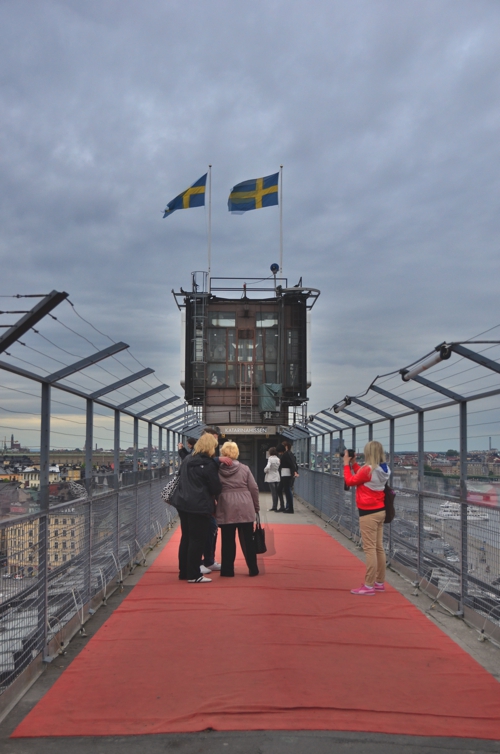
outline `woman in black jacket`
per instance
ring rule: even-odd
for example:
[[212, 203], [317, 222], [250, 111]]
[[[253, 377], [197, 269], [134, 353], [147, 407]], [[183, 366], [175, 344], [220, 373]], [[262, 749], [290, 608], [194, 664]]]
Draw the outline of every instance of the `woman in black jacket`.
[[[279, 512], [294, 513], [293, 500], [293, 493], [292, 489], [293, 485], [294, 477], [298, 475], [298, 469], [295, 457], [291, 451], [291, 445], [283, 443], [277, 447], [277, 452], [280, 458], [280, 482], [278, 488], [278, 493], [280, 504]], [[286, 502], [284, 501], [283, 496], [285, 496]]]
[[206, 583], [212, 580], [200, 574], [200, 565], [203, 551], [210, 529], [210, 522], [215, 510], [215, 500], [221, 492], [221, 484], [218, 472], [218, 464], [213, 460], [217, 446], [217, 439], [209, 434], [204, 434], [196, 443], [192, 453], [187, 456], [180, 467], [180, 479], [171, 503], [178, 509], [181, 525], [181, 539], [179, 547], [179, 579], [186, 580], [190, 583]]

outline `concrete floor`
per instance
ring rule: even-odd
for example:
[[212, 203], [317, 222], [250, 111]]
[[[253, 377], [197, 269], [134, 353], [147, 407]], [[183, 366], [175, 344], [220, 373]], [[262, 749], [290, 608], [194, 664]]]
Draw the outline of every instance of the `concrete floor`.
[[[159, 754], [164, 751], [179, 754], [237, 754], [374, 754], [434, 754], [446, 752], [466, 752], [470, 754], [500, 752], [500, 742], [465, 739], [419, 737], [321, 731], [311, 732], [225, 732], [206, 731], [196, 734], [165, 734], [148, 736], [22, 739], [9, 739], [10, 734], [55, 681], [128, 594], [145, 571], [140, 567], [126, 579], [123, 593], [115, 592], [86, 624], [87, 638], [76, 636], [70, 643], [65, 654], [48, 665], [42, 675], [0, 725], [0, 749], [3, 754], [82, 754]], [[495, 677], [500, 681], [500, 649], [488, 642], [478, 642], [478, 632], [438, 606], [432, 606], [432, 600], [398, 575], [389, 571], [387, 580]], [[261, 499], [261, 520], [265, 523], [307, 524], [321, 526], [351, 552], [362, 558], [361, 550], [331, 526], [327, 526], [309, 506], [296, 501], [296, 513], [292, 516], [267, 511], [270, 506], [270, 495], [262, 494]], [[146, 568], [153, 562], [170, 538], [171, 532], [148, 557]], [[123, 693], [134, 693], [132, 688]]]

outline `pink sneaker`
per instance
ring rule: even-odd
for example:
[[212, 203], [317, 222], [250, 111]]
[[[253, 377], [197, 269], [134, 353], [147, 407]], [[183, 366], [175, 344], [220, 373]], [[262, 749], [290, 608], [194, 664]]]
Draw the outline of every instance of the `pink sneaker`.
[[358, 595], [375, 595], [375, 589], [376, 588], [367, 586], [363, 583], [359, 588], [351, 590], [351, 593]]
[[378, 582], [375, 582], [374, 586], [374, 590], [377, 591], [385, 591], [385, 586], [383, 582], [382, 583]]

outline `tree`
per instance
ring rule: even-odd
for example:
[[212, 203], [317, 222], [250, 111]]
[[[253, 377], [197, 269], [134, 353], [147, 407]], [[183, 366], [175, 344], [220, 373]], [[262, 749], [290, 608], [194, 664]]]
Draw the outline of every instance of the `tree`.
[[456, 450], [450, 449], [446, 451], [446, 457], [455, 457], [459, 456], [459, 452]]

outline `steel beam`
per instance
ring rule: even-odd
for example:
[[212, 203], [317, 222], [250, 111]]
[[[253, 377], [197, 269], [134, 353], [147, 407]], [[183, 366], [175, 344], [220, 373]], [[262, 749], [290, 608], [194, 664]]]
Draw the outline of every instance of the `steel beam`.
[[[384, 417], [384, 418], [391, 419], [392, 415], [374, 406], [363, 401], [358, 398], [350, 397], [351, 402], [353, 402], [367, 409]], [[343, 411], [345, 412], [345, 408]]]
[[450, 398], [455, 401], [460, 402], [464, 400], [464, 397], [427, 379], [420, 376], [416, 376], [412, 378], [412, 381], [416, 382], [432, 390], [442, 394]]
[[366, 425], [370, 423], [369, 419], [366, 417], [364, 417], [353, 412], [346, 408], [342, 409], [342, 413], [344, 413], [356, 419]]
[[331, 422], [318, 417], [319, 416], [315, 416], [313, 423], [316, 423], [325, 425], [328, 429], [330, 432], [333, 428], [334, 431], [340, 431], [341, 428], [335, 425]]
[[46, 296], [34, 307], [27, 313], [0, 338], [0, 353], [6, 350], [9, 346], [13, 344], [23, 335], [60, 303], [67, 298], [69, 294], [65, 292], [58, 292], [54, 290]]
[[339, 417], [338, 414], [333, 414], [330, 412], [325, 410], [320, 412], [321, 413], [343, 424], [352, 429], [354, 425], [351, 423]]
[[175, 395], [171, 397], [142, 411], [137, 413], [136, 416], [140, 418], [141, 417], [156, 410], [169, 404], [176, 400], [179, 400], [179, 397]]
[[127, 401], [115, 407], [122, 410], [151, 396], [158, 393], [165, 389], [169, 389], [169, 385], [163, 384], [153, 389]]
[[[197, 415], [188, 415], [179, 420], [174, 424], [170, 425], [170, 429], [171, 428], [180, 433], [185, 427], [191, 426], [190, 423], [194, 420], [198, 421]], [[195, 426], [194, 422], [192, 426]]]
[[486, 357], [482, 354], [479, 354], [458, 344], [452, 344], [451, 349], [456, 353], [485, 367], [498, 373], [500, 373], [500, 364]]
[[158, 420], [170, 415], [177, 413], [181, 410], [185, 410], [186, 406], [186, 404], [181, 404], [178, 406], [174, 407], [174, 408], [167, 411], [152, 418], [151, 421], [158, 421]]
[[110, 356], [129, 348], [129, 346], [123, 342], [119, 342], [108, 347], [92, 355], [47, 376], [46, 381], [52, 384], [94, 364]]
[[372, 384], [370, 387], [370, 389], [394, 401], [401, 404], [418, 413], [418, 412], [422, 411], [422, 408], [392, 393], [381, 388], [376, 385]]
[[152, 374], [155, 370], [151, 368], [146, 368], [141, 371], [124, 378], [108, 386], [102, 388], [96, 391], [89, 396], [93, 399], [99, 398], [101, 396], [114, 391], [137, 380]]

